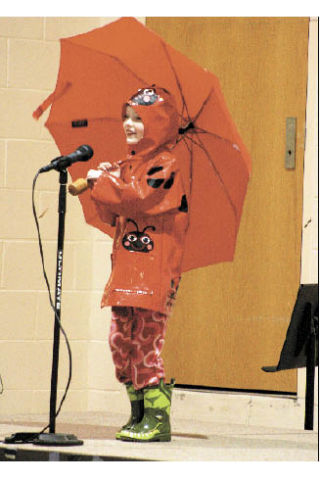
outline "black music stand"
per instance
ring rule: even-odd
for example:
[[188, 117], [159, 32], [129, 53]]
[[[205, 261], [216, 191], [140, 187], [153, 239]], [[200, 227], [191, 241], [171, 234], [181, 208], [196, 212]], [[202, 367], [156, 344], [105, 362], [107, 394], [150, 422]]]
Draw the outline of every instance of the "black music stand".
[[266, 372], [274, 372], [282, 370], [306, 367], [306, 387], [305, 410], [305, 419], [304, 430], [313, 430], [314, 389], [315, 368], [319, 363], [318, 317], [319, 303], [319, 293], [318, 284], [302, 284], [299, 288], [296, 301], [287, 332], [286, 338], [281, 352], [279, 362], [277, 366], [265, 366], [261, 369]]

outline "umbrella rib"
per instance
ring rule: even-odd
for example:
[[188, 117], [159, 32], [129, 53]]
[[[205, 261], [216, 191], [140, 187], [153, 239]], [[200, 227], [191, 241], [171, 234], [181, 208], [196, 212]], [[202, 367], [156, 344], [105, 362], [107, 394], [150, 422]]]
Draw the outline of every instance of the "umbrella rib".
[[234, 143], [230, 140], [217, 134], [201, 128], [196, 126], [194, 130], [195, 130], [195, 133], [200, 134], [207, 134], [213, 136], [230, 144], [233, 146], [234, 146]]
[[[189, 146], [185, 138], [186, 137], [181, 137], [183, 138], [179, 139], [177, 143], [182, 140], [183, 140], [190, 154], [191, 154], [192, 151]], [[188, 139], [190, 140], [189, 137]]]
[[160, 42], [164, 50], [168, 60], [170, 66], [172, 70], [176, 80], [177, 85], [179, 89], [183, 104], [182, 115], [181, 113], [181, 118], [183, 118], [183, 113], [186, 108], [186, 110], [189, 120], [191, 119], [188, 109], [183, 92], [181, 84], [176, 71], [171, 60], [169, 53], [166, 46], [165, 42], [162, 41]]
[[237, 221], [238, 221], [238, 217], [236, 208], [231, 198], [224, 182], [220, 174], [211, 157], [209, 153], [203, 144], [201, 140], [197, 136], [199, 143], [197, 142], [189, 136], [187, 136], [189, 140], [198, 146], [204, 151], [212, 166], [219, 180], [228, 199], [230, 203], [234, 213], [236, 220]]
[[118, 58], [112, 55], [108, 54], [107, 55], [119, 63], [124, 68], [128, 71], [137, 79], [141, 82], [145, 84], [146, 85], [149, 83], [145, 81], [145, 80], [140, 77], [133, 71], [124, 63]]
[[[85, 49], [96, 52], [98, 54], [103, 56], [107, 56], [118, 62], [118, 63], [135, 77], [138, 81], [144, 83], [142, 84], [148, 85], [148, 82], [141, 78], [123, 62], [117, 57], [113, 55], [106, 52], [102, 52], [94, 49], [88, 46], [84, 45], [77, 45], [79, 46], [84, 49]], [[73, 42], [69, 42], [73, 44], [75, 43]]]
[[207, 104], [212, 94], [213, 90], [213, 88], [212, 88], [209, 93], [207, 97], [204, 101], [198, 112], [192, 120], [192, 124], [193, 123], [197, 120], [199, 116], [202, 112], [204, 108]]
[[186, 145], [190, 155], [190, 193], [190, 198], [192, 198], [193, 175], [193, 145], [191, 142], [191, 146], [189, 146], [186, 139], [185, 138], [183, 139]]
[[[214, 136], [219, 139], [227, 142], [231, 144], [232, 145], [234, 145], [234, 143], [228, 139], [217, 134], [209, 131], [197, 126], [195, 126], [195, 133], [201, 133], [208, 134]], [[207, 97], [204, 101], [199, 111], [193, 119], [191, 123], [195, 123], [198, 118], [207, 104], [214, 90], [214, 88], [212, 88], [209, 93]]]

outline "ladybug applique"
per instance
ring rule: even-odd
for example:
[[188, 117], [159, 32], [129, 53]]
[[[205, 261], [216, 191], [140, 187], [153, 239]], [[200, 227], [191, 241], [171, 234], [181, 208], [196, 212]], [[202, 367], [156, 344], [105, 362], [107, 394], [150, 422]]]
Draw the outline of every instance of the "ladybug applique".
[[140, 233], [137, 223], [131, 219], [127, 219], [127, 222], [131, 222], [135, 225], [136, 229], [135, 231], [131, 231], [125, 234], [122, 240], [122, 244], [124, 248], [130, 251], [135, 252], [148, 253], [152, 251], [154, 247], [154, 244], [152, 239], [149, 235], [145, 233], [147, 229], [155, 230], [155, 226], [146, 226]]

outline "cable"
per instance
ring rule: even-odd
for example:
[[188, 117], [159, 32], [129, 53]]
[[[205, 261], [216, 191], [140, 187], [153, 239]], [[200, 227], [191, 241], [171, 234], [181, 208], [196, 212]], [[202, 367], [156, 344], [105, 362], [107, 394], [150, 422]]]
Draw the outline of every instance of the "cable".
[[[55, 314], [55, 319], [57, 322], [61, 331], [64, 336], [67, 348], [69, 360], [69, 372], [67, 384], [63, 395], [58, 408], [55, 414], [55, 419], [59, 414], [63, 404], [67, 395], [70, 385], [72, 377], [72, 355], [69, 341], [66, 333], [64, 329], [61, 324], [60, 320], [58, 317], [56, 309], [52, 299], [51, 291], [49, 281], [46, 273], [44, 261], [44, 257], [42, 244], [39, 224], [35, 206], [34, 195], [35, 189], [35, 185], [38, 177], [40, 173], [40, 169], [35, 176], [33, 180], [32, 189], [32, 208], [37, 230], [38, 236], [38, 240], [42, 265], [43, 273], [47, 287], [49, 296], [50, 305]], [[50, 426], [50, 422], [42, 431], [37, 434], [38, 435], [45, 432]]]

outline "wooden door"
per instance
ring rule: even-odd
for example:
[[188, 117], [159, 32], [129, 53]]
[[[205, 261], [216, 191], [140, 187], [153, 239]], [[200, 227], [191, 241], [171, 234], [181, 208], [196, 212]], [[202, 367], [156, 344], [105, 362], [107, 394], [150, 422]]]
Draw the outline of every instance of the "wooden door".
[[[147, 18], [147, 26], [158, 33], [171, 45], [218, 76], [227, 104], [245, 144], [252, 156], [253, 170], [245, 203], [234, 261], [195, 270], [184, 274], [174, 312], [168, 327], [164, 353], [167, 376], [175, 376], [177, 384], [207, 386], [222, 388], [295, 392], [297, 387], [297, 370], [265, 374], [260, 368], [265, 365], [276, 365], [285, 337], [300, 281], [302, 202], [304, 138], [307, 74], [308, 18]], [[296, 169], [285, 170], [286, 117], [297, 117]]]

